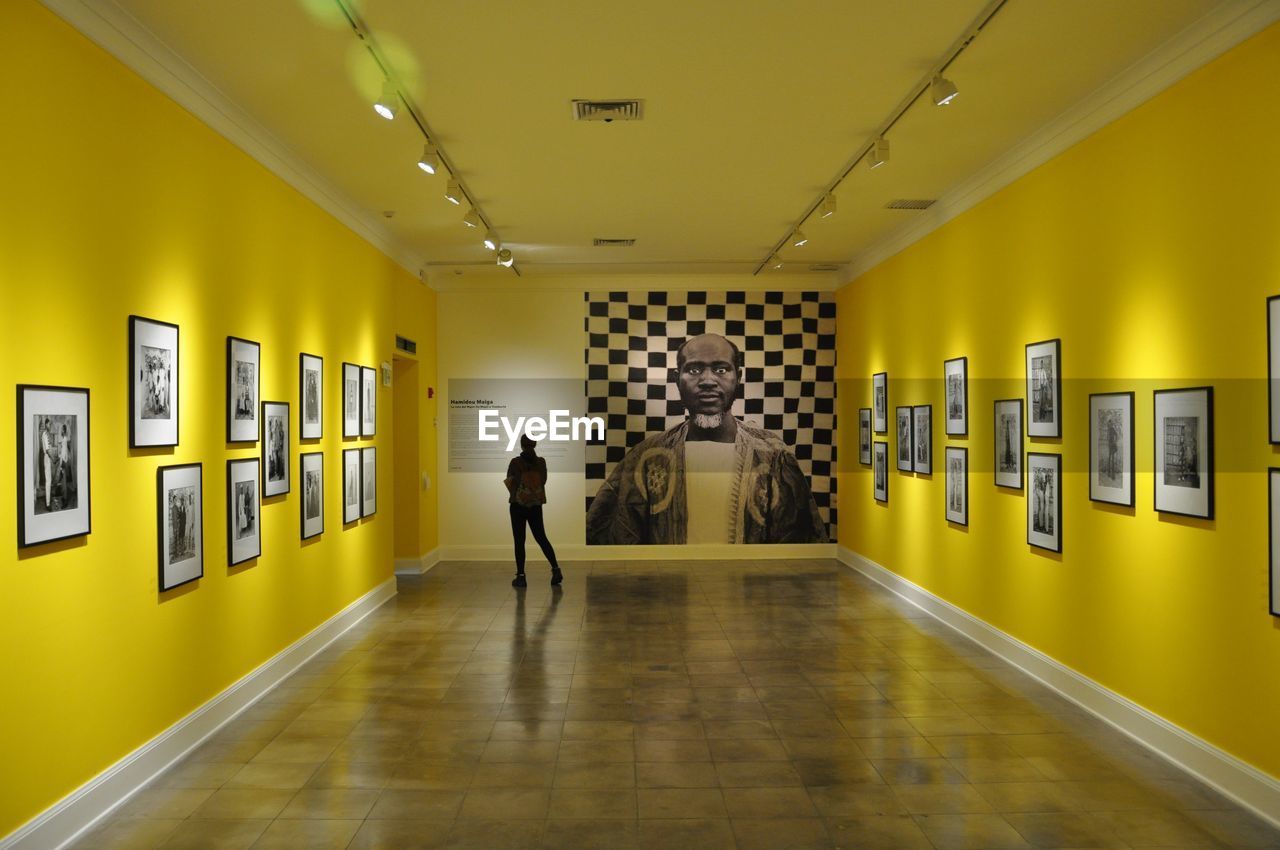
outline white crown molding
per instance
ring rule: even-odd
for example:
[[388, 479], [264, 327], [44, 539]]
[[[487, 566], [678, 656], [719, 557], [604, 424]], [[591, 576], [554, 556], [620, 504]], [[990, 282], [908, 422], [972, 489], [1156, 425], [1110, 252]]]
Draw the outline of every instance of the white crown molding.
[[[836, 556], [836, 544], [735, 544], [618, 546], [574, 544], [556, 546], [558, 560], [562, 562], [612, 560], [640, 561], [757, 560], [771, 560], [830, 559]], [[451, 561], [512, 561], [512, 547], [510, 543], [503, 544], [445, 545], [439, 547], [440, 559]], [[528, 563], [547, 563], [534, 548], [528, 554]]]
[[174, 763], [200, 745], [354, 625], [397, 594], [395, 577], [385, 580], [195, 710], [0, 841], [0, 850], [46, 850], [65, 847], [97, 824]]
[[1192, 775], [1265, 820], [1280, 828], [1280, 781], [1072, 669], [1031, 646], [994, 627], [918, 585], [846, 547], [839, 546], [837, 560], [900, 597], [1100, 719], [1174, 765]]
[[47, 8], [203, 122], [416, 277], [423, 264], [422, 259], [399, 243], [386, 231], [377, 215], [362, 208], [302, 160], [303, 159], [230, 100], [180, 56], [111, 0], [40, 0]]
[[1228, 0], [973, 175], [947, 192], [919, 216], [862, 251], [844, 267], [843, 287], [997, 192], [1129, 112], [1240, 43], [1280, 19], [1280, 0]]

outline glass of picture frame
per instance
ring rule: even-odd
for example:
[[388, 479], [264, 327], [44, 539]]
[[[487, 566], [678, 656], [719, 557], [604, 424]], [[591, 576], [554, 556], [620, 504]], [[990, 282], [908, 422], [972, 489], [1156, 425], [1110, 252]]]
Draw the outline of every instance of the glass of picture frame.
[[1019, 398], [998, 400], [994, 402], [994, 433], [995, 437], [994, 468], [994, 482], [996, 486], [1021, 490], [1024, 485], [1023, 400]]
[[887, 381], [887, 372], [874, 373], [872, 378], [873, 410], [873, 429], [876, 434], [887, 434], [887, 412], [888, 408]]
[[301, 539], [305, 540], [322, 534], [324, 530], [324, 485], [323, 452], [301, 453], [300, 460], [300, 478], [302, 489], [302, 497], [300, 501], [300, 517]]
[[289, 461], [289, 404], [285, 402], [264, 401], [262, 405], [263, 477], [263, 497], [268, 498], [290, 493], [291, 483]]
[[227, 442], [256, 442], [259, 437], [258, 405], [260, 381], [260, 347], [258, 343], [232, 336], [227, 337]]
[[888, 499], [888, 441], [873, 441], [873, 495], [876, 501], [887, 503]]
[[1061, 454], [1052, 453], [1028, 452], [1026, 456], [1027, 474], [1027, 541], [1029, 545], [1058, 553], [1062, 552]]
[[345, 449], [343, 453], [343, 524], [350, 524], [360, 519], [362, 505], [361, 494], [361, 457], [359, 449]]
[[967, 436], [968, 428], [968, 396], [967, 387], [968, 383], [967, 356], [962, 356], [944, 361], [945, 419], [945, 435], [950, 436]]
[[871, 408], [859, 408], [859, 454], [860, 464], [871, 465], [871, 435], [872, 425], [871, 420], [872, 412]]
[[360, 437], [360, 399], [361, 395], [360, 380], [360, 367], [356, 364], [344, 362], [342, 366], [342, 400], [343, 424], [342, 435], [344, 437]]
[[299, 356], [299, 404], [300, 440], [322, 439], [323, 435], [323, 358], [302, 352]]
[[1134, 392], [1115, 392], [1090, 394], [1089, 399], [1089, 497], [1091, 501], [1134, 507]]
[[157, 470], [157, 493], [158, 569], [159, 591], [165, 592], [203, 577], [203, 522], [202, 463], [187, 464], [163, 466]]
[[1059, 338], [1026, 345], [1027, 436], [1032, 438], [1041, 437], [1057, 438], [1061, 436], [1061, 416], [1062, 408], [1061, 385], [1061, 342]]
[[932, 474], [932, 424], [931, 417], [932, 405], [918, 405], [912, 408], [912, 468], [914, 472], [921, 474]]
[[368, 517], [376, 514], [377, 502], [377, 478], [376, 447], [366, 447], [361, 450], [361, 466], [362, 472], [361, 495], [361, 517]]
[[234, 566], [261, 556], [261, 501], [260, 466], [258, 457], [227, 460], [228, 496], [228, 564]]
[[84, 388], [20, 384], [17, 388], [17, 438], [18, 474], [17, 531], [20, 548], [86, 535], [91, 532], [90, 445], [89, 390]]
[[945, 515], [947, 522], [966, 527], [969, 521], [968, 462], [968, 451], [967, 447], [946, 446], [944, 453], [944, 461], [946, 494]]
[[1213, 387], [1208, 386], [1154, 391], [1154, 508], [1159, 512], [1212, 520], [1214, 513], [1214, 448]]
[[361, 395], [360, 412], [361, 416], [360, 435], [364, 437], [376, 436], [376, 370], [370, 367], [361, 367], [360, 371], [361, 381]]
[[129, 352], [130, 444], [132, 448], [177, 446], [179, 442], [179, 331], [178, 325], [138, 316], [129, 316]]

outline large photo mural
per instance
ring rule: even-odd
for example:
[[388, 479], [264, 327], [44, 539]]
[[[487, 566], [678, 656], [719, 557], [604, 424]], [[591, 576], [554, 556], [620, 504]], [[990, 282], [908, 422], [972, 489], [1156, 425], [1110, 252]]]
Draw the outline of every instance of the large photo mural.
[[818, 543], [836, 539], [835, 299], [830, 292], [586, 292], [587, 414], [606, 419], [605, 438], [586, 445], [587, 544], [603, 545], [754, 543]]

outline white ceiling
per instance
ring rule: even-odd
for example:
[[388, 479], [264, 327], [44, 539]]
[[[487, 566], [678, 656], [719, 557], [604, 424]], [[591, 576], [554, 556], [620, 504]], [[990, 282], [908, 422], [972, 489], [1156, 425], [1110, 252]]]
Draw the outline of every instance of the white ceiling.
[[[754, 271], [982, 11], [989, 0], [646, 0], [640, 3], [617, 0], [439, 0], [348, 0], [482, 211], [515, 254], [523, 274]], [[319, 177], [329, 195], [379, 233], [399, 258], [424, 266], [433, 277], [505, 275], [443, 194], [446, 178], [416, 169], [424, 139], [404, 113], [388, 123], [370, 109], [382, 83], [377, 66], [334, 0], [80, 0], [103, 16], [144, 29], [243, 114], [266, 144]], [[962, 92], [953, 105], [938, 108], [923, 97], [891, 131], [892, 162], [873, 172], [861, 164], [840, 187], [837, 216], [805, 224], [809, 245], [781, 251], [790, 272], [814, 264], [845, 264], [883, 243], [921, 213], [883, 209], [889, 199], [942, 197], [1199, 20], [1253, 0], [1009, 0], [946, 73]], [[575, 123], [569, 103], [574, 98], [643, 98], [646, 117], [637, 123]], [[594, 237], [637, 239], [633, 248], [592, 248]]]

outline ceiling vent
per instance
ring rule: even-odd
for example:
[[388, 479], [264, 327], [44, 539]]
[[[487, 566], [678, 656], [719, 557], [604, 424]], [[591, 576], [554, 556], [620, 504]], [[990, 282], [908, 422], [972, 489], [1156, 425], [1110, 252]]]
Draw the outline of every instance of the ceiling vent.
[[597, 101], [576, 99], [572, 101], [574, 120], [583, 121], [602, 121], [606, 122], [621, 121], [635, 121], [643, 119], [643, 100], [607, 100]]
[[816, 272], [834, 272], [839, 271], [840, 266], [835, 264], [811, 264], [808, 268], [809, 271]]
[[635, 238], [625, 239], [594, 238], [593, 243], [594, 247], [632, 247], [636, 242]]
[[924, 210], [936, 203], [936, 199], [897, 199], [889, 202], [886, 206], [887, 209], [906, 210]]

